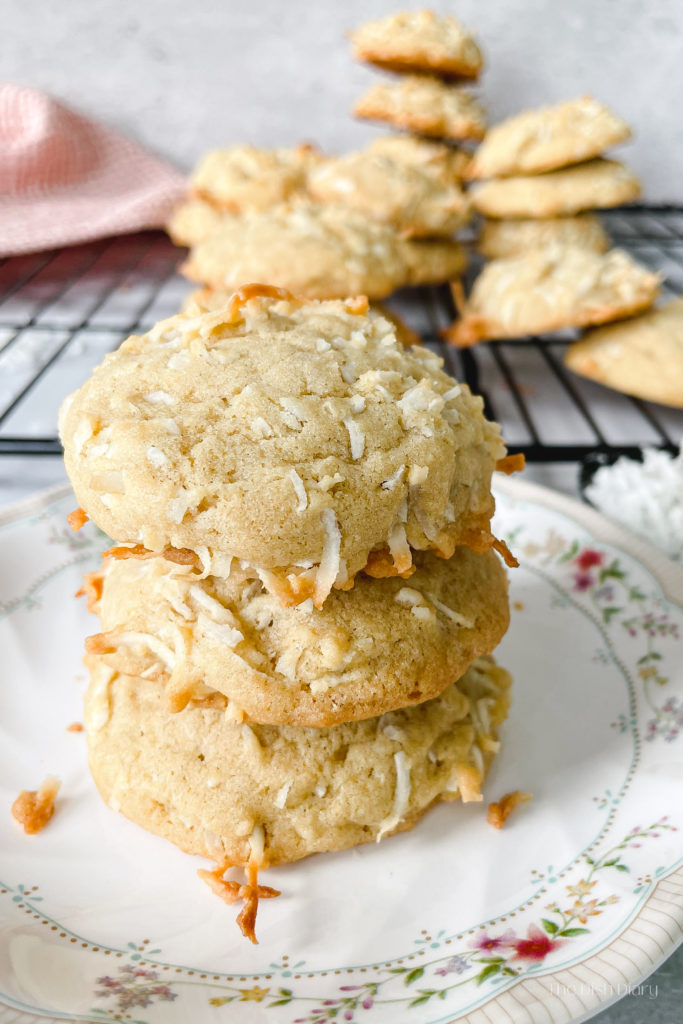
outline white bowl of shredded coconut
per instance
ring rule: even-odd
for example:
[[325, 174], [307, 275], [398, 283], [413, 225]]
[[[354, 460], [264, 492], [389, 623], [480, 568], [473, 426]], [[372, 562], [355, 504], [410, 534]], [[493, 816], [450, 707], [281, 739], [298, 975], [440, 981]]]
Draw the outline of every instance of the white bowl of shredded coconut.
[[642, 461], [622, 456], [612, 464], [599, 467], [584, 491], [585, 498], [600, 511], [623, 524], [677, 561], [683, 562], [683, 444], [677, 455], [655, 448], [643, 448]]

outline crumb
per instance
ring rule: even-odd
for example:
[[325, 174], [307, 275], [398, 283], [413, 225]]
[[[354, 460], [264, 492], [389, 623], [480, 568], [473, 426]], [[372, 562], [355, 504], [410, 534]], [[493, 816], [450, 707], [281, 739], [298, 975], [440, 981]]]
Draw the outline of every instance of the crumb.
[[524, 603], [520, 601], [514, 601], [513, 604], [513, 609], [517, 611], [523, 611], [525, 607]]
[[517, 790], [506, 794], [499, 801], [489, 804], [487, 818], [488, 823], [499, 829], [502, 828], [505, 822], [511, 813], [519, 804], [532, 800], [532, 794]]
[[60, 782], [49, 775], [43, 782], [37, 791], [22, 791], [12, 805], [12, 814], [16, 821], [22, 825], [26, 834], [34, 834], [42, 830], [52, 817], [54, 810], [55, 800], [60, 787]]
[[84, 727], [82, 723], [78, 722], [74, 722], [67, 726], [66, 731], [74, 733], [78, 733], [83, 731]]
[[81, 508], [79, 507], [72, 512], [66, 517], [69, 525], [76, 533], [85, 525], [89, 518], [86, 512]]
[[237, 918], [237, 922], [244, 936], [250, 939], [251, 943], [258, 944], [255, 934], [255, 924], [259, 898], [273, 898], [280, 895], [280, 891], [268, 886], [258, 885], [258, 867], [254, 864], [248, 864], [246, 868], [248, 880], [246, 884], [225, 880], [222, 876], [231, 864], [218, 865], [214, 870], [210, 871], [203, 869], [198, 869], [198, 875], [211, 889], [215, 893], [228, 904], [243, 900], [244, 906]]
[[523, 453], [507, 454], [496, 463], [495, 469], [507, 475], [522, 471], [525, 466], [525, 457]]

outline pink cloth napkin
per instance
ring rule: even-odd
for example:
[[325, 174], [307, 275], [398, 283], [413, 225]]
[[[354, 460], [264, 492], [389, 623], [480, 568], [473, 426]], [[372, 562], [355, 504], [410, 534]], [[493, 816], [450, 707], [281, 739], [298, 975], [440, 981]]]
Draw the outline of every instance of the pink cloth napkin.
[[187, 187], [183, 175], [121, 135], [78, 114], [37, 89], [0, 83], [0, 255], [6, 256], [69, 245], [107, 236], [163, 226], [170, 212]]

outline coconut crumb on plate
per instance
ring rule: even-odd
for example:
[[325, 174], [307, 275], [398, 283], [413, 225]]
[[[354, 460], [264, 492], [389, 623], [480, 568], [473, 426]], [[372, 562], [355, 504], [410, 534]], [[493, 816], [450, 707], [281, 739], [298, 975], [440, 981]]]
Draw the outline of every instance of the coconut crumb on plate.
[[512, 811], [522, 803], [529, 802], [532, 798], [532, 794], [517, 790], [505, 794], [499, 801], [490, 803], [488, 807], [487, 819], [488, 823], [498, 829], [502, 828]]
[[26, 834], [36, 834], [44, 828], [53, 816], [56, 797], [61, 784], [56, 778], [48, 775], [37, 791], [22, 790], [12, 805], [12, 814], [16, 821], [22, 825]]

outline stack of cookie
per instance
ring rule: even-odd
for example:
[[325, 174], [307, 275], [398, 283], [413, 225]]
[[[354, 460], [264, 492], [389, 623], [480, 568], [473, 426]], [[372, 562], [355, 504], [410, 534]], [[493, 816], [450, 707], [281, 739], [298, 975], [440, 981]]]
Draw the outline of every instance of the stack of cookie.
[[[490, 531], [492, 469], [511, 467], [496, 425], [484, 419], [481, 400], [443, 372], [441, 361], [424, 347], [403, 348], [390, 321], [368, 308], [367, 300], [316, 302], [294, 299], [271, 287], [254, 286], [239, 291], [220, 312], [174, 316], [142, 337], [130, 337], [63, 406], [60, 426], [68, 471], [81, 507], [75, 525], [90, 517], [117, 542], [84, 586], [103, 631], [86, 642], [90, 681], [85, 716], [91, 771], [106, 803], [146, 828], [217, 864], [202, 876], [225, 901], [245, 900], [239, 923], [252, 940], [258, 897], [277, 894], [257, 883], [258, 868], [385, 837], [410, 827], [437, 800], [477, 800], [508, 708], [510, 676], [489, 657], [508, 626], [507, 582], [496, 552], [510, 555]], [[222, 877], [231, 865], [247, 869], [245, 884]]]
[[339, 158], [325, 157], [310, 146], [266, 151], [243, 145], [206, 154], [191, 177], [190, 195], [173, 216], [167, 228], [176, 244], [190, 246], [190, 255], [181, 269], [191, 279], [205, 286], [198, 300], [204, 309], [220, 308], [233, 290], [252, 280], [267, 281], [310, 298], [329, 299], [361, 292], [376, 301], [400, 287], [441, 282], [460, 275], [465, 267], [464, 249], [450, 237], [470, 217], [470, 206], [462, 187], [463, 157], [438, 144], [400, 139], [385, 139]]
[[606, 107], [589, 96], [522, 114], [492, 128], [464, 173], [469, 180], [491, 179], [474, 185], [469, 192], [474, 209], [486, 217], [480, 239], [481, 253], [492, 259], [475, 282], [469, 301], [465, 304], [458, 282], [452, 291], [461, 315], [446, 335], [455, 345], [466, 346], [481, 340], [539, 334], [567, 327], [582, 327], [627, 317], [650, 307], [659, 292], [659, 277], [636, 263], [624, 252], [609, 249], [609, 241], [598, 219], [588, 210], [612, 207], [634, 200], [640, 195], [640, 181], [622, 164], [602, 157], [606, 149], [630, 137], [629, 127]]

